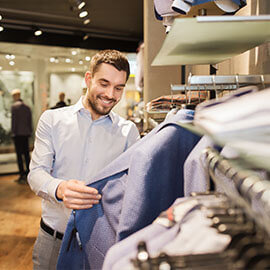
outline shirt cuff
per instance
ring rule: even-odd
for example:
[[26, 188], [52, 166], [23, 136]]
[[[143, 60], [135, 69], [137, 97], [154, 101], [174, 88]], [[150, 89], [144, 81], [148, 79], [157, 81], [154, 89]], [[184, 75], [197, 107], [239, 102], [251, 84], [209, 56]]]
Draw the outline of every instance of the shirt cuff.
[[60, 200], [60, 199], [56, 197], [56, 193], [58, 185], [62, 182], [65, 181], [60, 179], [54, 178], [52, 182], [51, 180], [47, 188], [49, 196], [55, 200], [55, 201], [59, 203], [60, 202], [62, 202], [62, 200]]

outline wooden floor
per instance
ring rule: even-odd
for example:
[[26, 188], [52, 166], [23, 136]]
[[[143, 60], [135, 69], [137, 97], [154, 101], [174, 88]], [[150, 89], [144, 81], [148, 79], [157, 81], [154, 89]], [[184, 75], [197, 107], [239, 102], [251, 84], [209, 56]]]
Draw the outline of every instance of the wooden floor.
[[27, 184], [19, 184], [13, 181], [18, 178], [18, 175], [12, 175], [8, 176], [0, 176], [0, 270], [28, 270], [32, 269], [32, 250], [34, 242], [38, 232], [41, 213], [41, 199], [33, 193]]

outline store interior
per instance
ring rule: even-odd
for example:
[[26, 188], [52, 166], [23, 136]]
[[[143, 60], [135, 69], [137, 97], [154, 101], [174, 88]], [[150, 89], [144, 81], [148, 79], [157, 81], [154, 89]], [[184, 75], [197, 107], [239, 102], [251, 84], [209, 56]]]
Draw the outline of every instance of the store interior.
[[[66, 95], [65, 100], [69, 105], [75, 104], [86, 89], [84, 75], [88, 69], [90, 59], [98, 50], [110, 48], [122, 51], [129, 60], [131, 73], [121, 101], [113, 110], [126, 119], [130, 119], [135, 123], [143, 137], [165, 121], [172, 109], [195, 109], [195, 115], [194, 126], [183, 126], [194, 134], [210, 136], [213, 140], [223, 146], [229, 143], [233, 150], [238, 151], [239, 156], [225, 157], [210, 148], [200, 150], [205, 156], [204, 162], [207, 168], [207, 191], [215, 191], [216, 185], [225, 192], [229, 199], [242, 209], [257, 224], [262, 235], [267, 239], [263, 245], [263, 256], [269, 253], [268, 239], [270, 235], [270, 230], [264, 225], [270, 222], [269, 183], [269, 146], [269, 141], [259, 147], [252, 143], [254, 138], [267, 135], [268, 129], [261, 133], [248, 130], [238, 135], [225, 120], [218, 127], [222, 132], [217, 135], [207, 125], [207, 118], [201, 110], [203, 102], [225, 100], [226, 95], [242, 87], [254, 86], [260, 91], [270, 87], [270, 4], [268, 0], [245, 0], [232, 12], [225, 12], [223, 5], [218, 5], [213, 1], [204, 1], [200, 4], [191, 4], [191, 9], [185, 15], [173, 13], [173, 24], [168, 26], [166, 21], [158, 19], [157, 12], [158, 1], [113, 1], [106, 3], [99, 1], [86, 1], [85, 10], [89, 12], [84, 19], [76, 17], [80, 11], [75, 0], [64, 1], [61, 7], [53, 1], [42, 1], [42, 9], [33, 3], [33, 8], [17, 0], [11, 4], [6, 1], [0, 1], [0, 6], [3, 10], [2, 19], [4, 29], [0, 33], [0, 157], [0, 172], [5, 182], [5, 190], [9, 189], [7, 177], [16, 175], [17, 169], [16, 158], [10, 132], [10, 107], [12, 103], [11, 91], [15, 88], [22, 88], [22, 98], [32, 110], [34, 127], [36, 127], [41, 114], [57, 102], [59, 93], [64, 91]], [[130, 256], [115, 259], [117, 252], [122, 252], [127, 246], [121, 245], [110, 253], [103, 270], [111, 268], [109, 262], [114, 261], [114, 269], [125, 269], [118, 267], [130, 266]], [[149, 239], [150, 253], [154, 267], [157, 261], [162, 259]], [[30, 37], [34, 26], [40, 26], [44, 33], [39, 37]], [[242, 265], [247, 265], [245, 258], [231, 269], [245, 269]], [[243, 109], [243, 114], [238, 115], [238, 110], [232, 119], [237, 122], [248, 109]], [[153, 269], [143, 267], [141, 261], [136, 257], [137, 268], [131, 269]], [[236, 182], [237, 187], [222, 180], [226, 177]], [[189, 173], [195, 177], [205, 173], [200, 166], [201, 171]], [[262, 262], [258, 260], [253, 264], [269, 265], [268, 259]], [[143, 72], [143, 83], [139, 86], [137, 81]], [[250, 182], [246, 181], [255, 171], [256, 177]], [[229, 268], [231, 261], [220, 257]], [[223, 2], [226, 8], [231, 7], [228, 0]], [[221, 119], [226, 113], [217, 110]], [[254, 204], [259, 205], [257, 213], [253, 208]], [[256, 123], [251, 114], [250, 123]], [[33, 149], [34, 133], [30, 145]], [[196, 187], [188, 193], [200, 190]], [[34, 223], [38, 226], [39, 219], [35, 219]], [[254, 115], [260, 106], [255, 106]], [[39, 211], [34, 207], [35, 216]], [[206, 269], [198, 266], [193, 269]], [[229, 135], [224, 131], [233, 131]], [[238, 144], [233, 143], [236, 137]], [[89, 22], [83, 23], [86, 18]], [[234, 191], [240, 189], [239, 193]]]

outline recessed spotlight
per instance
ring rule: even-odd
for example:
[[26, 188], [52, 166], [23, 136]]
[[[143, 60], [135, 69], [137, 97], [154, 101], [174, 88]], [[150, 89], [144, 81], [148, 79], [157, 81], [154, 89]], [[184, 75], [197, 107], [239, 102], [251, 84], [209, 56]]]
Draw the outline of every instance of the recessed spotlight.
[[59, 63], [59, 59], [56, 57], [54, 62], [57, 63]]
[[3, 17], [1, 16], [3, 15], [0, 15], [0, 19], [1, 21]]
[[89, 37], [88, 33], [87, 35], [86, 33], [83, 37], [83, 40], [87, 40]]
[[9, 64], [9, 65], [14, 66], [15, 64], [15, 62], [14, 61], [10, 61]]
[[0, 66], [0, 70], [2, 70], [2, 66]]
[[87, 56], [85, 58], [86, 61], [90, 61], [91, 59], [91, 57]]
[[90, 19], [88, 18], [84, 20], [83, 23], [83, 24], [87, 25], [86, 24], [90, 23]]
[[39, 36], [42, 35], [42, 31], [40, 29], [36, 29], [38, 30], [35, 30], [34, 34], [35, 36]]
[[81, 9], [87, 4], [83, 1], [78, 4], [78, 9]]
[[72, 53], [71, 51], [72, 55], [77, 55], [77, 51], [73, 50], [72, 49]]
[[74, 72], [75, 72], [75, 68], [71, 68], [71, 71]]
[[71, 61], [71, 59], [70, 58], [66, 58], [65, 61], [66, 63], [70, 63]]
[[88, 12], [87, 11], [83, 11], [79, 13], [79, 17], [82, 18], [86, 17], [88, 14]]
[[0, 31], [1, 33], [4, 29], [4, 27], [2, 26], [0, 26]]
[[79, 60], [79, 64], [82, 65], [83, 63], [83, 61], [81, 60]]
[[55, 60], [55, 57], [50, 57], [49, 61], [52, 63], [55, 62], [56, 58]]
[[6, 56], [5, 54], [5, 58], [9, 60], [15, 59], [15, 55], [11, 54], [7, 54]]

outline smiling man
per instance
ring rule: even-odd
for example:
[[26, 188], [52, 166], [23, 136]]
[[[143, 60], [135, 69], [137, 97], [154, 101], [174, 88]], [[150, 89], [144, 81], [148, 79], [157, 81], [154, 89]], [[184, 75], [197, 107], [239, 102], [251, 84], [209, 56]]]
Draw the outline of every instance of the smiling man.
[[91, 208], [94, 204], [98, 204], [101, 197], [97, 190], [86, 185], [97, 173], [139, 139], [139, 133], [135, 124], [122, 118], [111, 110], [120, 100], [130, 73], [128, 60], [123, 54], [115, 50], [107, 50], [99, 52], [92, 58], [89, 71], [85, 73], [85, 80], [87, 87], [86, 95], [81, 97], [75, 105], [46, 111], [41, 115], [36, 132], [36, 138], [30, 166], [28, 181], [33, 191], [42, 198], [42, 210], [41, 227], [33, 251], [33, 259], [34, 269], [56, 269], [57, 260], [65, 228], [72, 209], [84, 209]]

